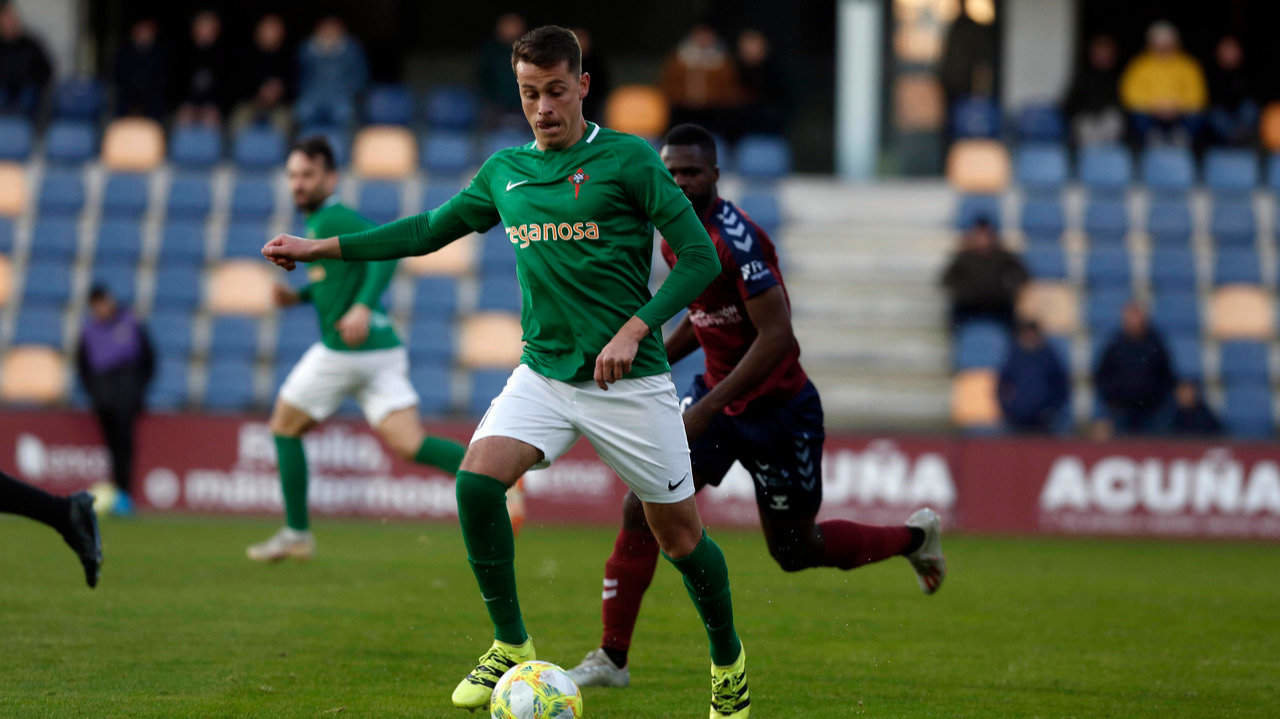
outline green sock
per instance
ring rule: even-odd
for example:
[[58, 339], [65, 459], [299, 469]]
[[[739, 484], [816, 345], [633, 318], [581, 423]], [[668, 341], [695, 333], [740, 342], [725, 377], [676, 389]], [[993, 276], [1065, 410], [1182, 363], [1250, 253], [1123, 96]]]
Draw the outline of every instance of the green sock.
[[308, 470], [301, 438], [274, 435], [285, 510], [286, 523], [289, 528], [300, 531], [309, 530], [309, 523], [307, 499], [308, 483]]
[[692, 553], [680, 559], [666, 558], [682, 573], [687, 591], [704, 623], [709, 638], [711, 658], [715, 665], [727, 666], [736, 661], [741, 650], [741, 643], [734, 627], [731, 596], [727, 565], [723, 554], [717, 544], [704, 531], [702, 537]]
[[524, 643], [528, 637], [521, 615], [517, 594], [514, 567], [514, 537], [506, 506], [506, 487], [496, 478], [460, 470], [457, 474], [456, 491], [459, 519], [471, 566], [495, 629], [495, 639], [517, 645]]
[[419, 464], [437, 467], [452, 475], [457, 473], [466, 451], [465, 446], [451, 440], [433, 437], [426, 437], [415, 454], [414, 461]]

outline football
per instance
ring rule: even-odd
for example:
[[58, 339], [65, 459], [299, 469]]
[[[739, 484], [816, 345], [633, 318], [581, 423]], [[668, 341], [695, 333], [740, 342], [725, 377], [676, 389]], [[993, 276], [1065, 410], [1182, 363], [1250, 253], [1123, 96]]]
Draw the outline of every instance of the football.
[[554, 664], [541, 661], [529, 661], [517, 665], [506, 672], [496, 684], [491, 701], [491, 719], [578, 719], [583, 716], [583, 702], [580, 690], [565, 670]]

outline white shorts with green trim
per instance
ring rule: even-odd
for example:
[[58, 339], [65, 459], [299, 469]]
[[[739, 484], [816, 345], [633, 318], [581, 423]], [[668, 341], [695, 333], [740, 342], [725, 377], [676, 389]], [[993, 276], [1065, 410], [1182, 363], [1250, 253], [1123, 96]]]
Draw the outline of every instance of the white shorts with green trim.
[[380, 350], [358, 351], [336, 351], [316, 342], [304, 354], [287, 376], [279, 391], [280, 399], [301, 410], [317, 422], [325, 420], [336, 411], [345, 397], [354, 396], [370, 425], [375, 427], [392, 412], [418, 405], [419, 398], [408, 378], [408, 352], [403, 346]]

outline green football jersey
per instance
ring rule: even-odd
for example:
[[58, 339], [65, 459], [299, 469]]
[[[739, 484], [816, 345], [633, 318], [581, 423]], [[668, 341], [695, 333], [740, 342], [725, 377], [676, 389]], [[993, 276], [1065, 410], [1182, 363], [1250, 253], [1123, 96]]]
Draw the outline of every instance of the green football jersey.
[[[308, 265], [306, 269], [309, 282], [300, 292], [301, 299], [312, 303], [318, 316], [323, 345], [331, 349], [341, 351], [360, 351], [386, 349], [400, 346], [401, 342], [381, 304], [381, 299], [394, 273], [396, 262], [392, 260], [376, 262], [345, 262], [338, 260], [319, 260]], [[330, 237], [344, 233], [357, 232], [373, 227], [372, 223], [331, 196], [321, 208], [306, 217], [307, 236], [312, 239]], [[349, 347], [343, 341], [335, 325], [355, 303], [365, 304], [372, 310], [368, 338], [359, 347]]]

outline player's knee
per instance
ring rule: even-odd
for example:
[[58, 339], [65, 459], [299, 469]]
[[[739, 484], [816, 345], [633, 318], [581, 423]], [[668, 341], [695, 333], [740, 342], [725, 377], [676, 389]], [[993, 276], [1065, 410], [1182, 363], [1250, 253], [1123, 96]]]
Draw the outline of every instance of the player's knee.
[[645, 518], [643, 503], [633, 492], [629, 491], [623, 500], [623, 525], [625, 530], [632, 531], [639, 530], [647, 528], [647, 522]]
[[789, 573], [801, 571], [817, 565], [807, 548], [797, 544], [787, 543], [779, 545], [770, 544], [769, 548], [770, 554], [782, 570]]

